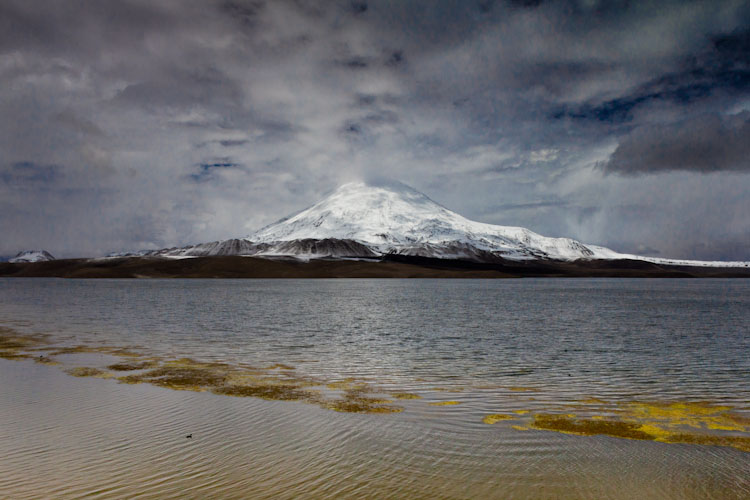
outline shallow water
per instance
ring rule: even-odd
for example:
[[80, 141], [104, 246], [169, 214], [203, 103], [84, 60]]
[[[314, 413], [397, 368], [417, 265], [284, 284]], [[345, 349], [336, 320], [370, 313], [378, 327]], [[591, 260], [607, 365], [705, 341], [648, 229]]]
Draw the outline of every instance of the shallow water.
[[[54, 347], [81, 345], [109, 352], [59, 353], [53, 356], [60, 366], [0, 359], [0, 497], [26, 498], [70, 496], [246, 497], [573, 498], [742, 498], [750, 496], [750, 454], [734, 446], [712, 446], [575, 435], [539, 430], [539, 414], [589, 422], [609, 417], [709, 436], [749, 437], [750, 378], [750, 281], [746, 280], [287, 280], [105, 280], [0, 279], [0, 324], [21, 335], [43, 333]], [[68, 376], [60, 368], [105, 367], [122, 360], [111, 351], [124, 346], [163, 365], [182, 356], [232, 367], [261, 367], [263, 375], [304, 382], [321, 394], [310, 401], [266, 401]], [[352, 384], [366, 384], [368, 394], [387, 399], [400, 413], [372, 414], [332, 412], [318, 400]], [[490, 425], [482, 421], [494, 413], [513, 418]], [[394, 392], [419, 395], [420, 399], [393, 399]]]

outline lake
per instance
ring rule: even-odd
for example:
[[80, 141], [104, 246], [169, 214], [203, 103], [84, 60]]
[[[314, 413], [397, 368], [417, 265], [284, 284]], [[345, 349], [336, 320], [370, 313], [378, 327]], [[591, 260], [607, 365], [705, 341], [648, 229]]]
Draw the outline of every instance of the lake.
[[745, 498], [750, 496], [750, 280], [571, 279], [471, 280], [102, 280], [0, 279], [0, 321], [5, 341], [0, 367], [0, 498], [90, 497], [355, 498]]

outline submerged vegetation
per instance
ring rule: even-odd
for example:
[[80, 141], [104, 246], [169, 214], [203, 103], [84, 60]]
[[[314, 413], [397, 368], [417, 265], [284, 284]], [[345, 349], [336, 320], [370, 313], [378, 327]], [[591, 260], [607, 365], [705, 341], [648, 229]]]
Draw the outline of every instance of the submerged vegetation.
[[[188, 358], [168, 359], [148, 357], [129, 348], [105, 346], [54, 346], [45, 336], [22, 335], [12, 330], [0, 327], [0, 358], [14, 360], [32, 359], [38, 363], [49, 365], [61, 364], [55, 356], [99, 353], [121, 358], [105, 367], [87, 366], [73, 366], [66, 360], [63, 364], [65, 373], [78, 377], [113, 378], [122, 383], [145, 383], [170, 389], [203, 392], [236, 397], [252, 397], [268, 400], [304, 402], [337, 412], [382, 414], [402, 412], [403, 408], [394, 404], [394, 400], [422, 400], [421, 394], [396, 390], [382, 391], [370, 382], [352, 378], [330, 381], [318, 380], [300, 375], [293, 366], [280, 363], [269, 364], [262, 368], [216, 362], [202, 362]], [[619, 438], [660, 442], [728, 446], [750, 453], [750, 418], [729, 406], [697, 401], [653, 402], [649, 401], [609, 402], [593, 397], [562, 406], [577, 413], [553, 413], [523, 409], [485, 415], [481, 420], [486, 424], [507, 423], [507, 427], [520, 431], [539, 430], [586, 436], [600, 435]], [[431, 401], [427, 406], [452, 406], [462, 404], [459, 400]], [[538, 392], [538, 388], [517, 386], [505, 388], [513, 392]], [[461, 389], [434, 388], [425, 390], [434, 394], [442, 391], [457, 392]], [[116, 372], [134, 372], [118, 376]]]
[[512, 415], [502, 414], [491, 414], [484, 417], [482, 421], [487, 424], [494, 424], [501, 421], [510, 420], [516, 419], [517, 417]]
[[111, 373], [97, 368], [91, 367], [75, 367], [64, 370], [69, 374], [73, 376], [80, 377], [86, 377], [109, 378], [113, 377]]
[[26, 351], [30, 350], [40, 343], [39, 339], [29, 336], [23, 336], [17, 335], [11, 330], [4, 328], [0, 328], [0, 358], [14, 360], [27, 359], [33, 357]]
[[691, 402], [651, 403], [647, 402], [632, 402], [619, 405], [621, 409], [618, 418], [607, 417], [596, 415], [589, 418], [577, 418], [573, 415], [535, 414], [530, 428], [587, 436], [597, 435], [640, 440], [649, 440], [668, 443], [679, 443], [730, 446], [750, 453], [750, 437], [743, 435], [715, 434], [710, 431], [729, 431], [750, 433], [750, 419], [732, 412], [730, 406], [716, 406], [709, 403]]
[[233, 385], [223, 386], [213, 389], [214, 393], [224, 395], [246, 397], [254, 397], [269, 400], [296, 401], [309, 399], [314, 395], [310, 391], [302, 390], [299, 386], [291, 384], [278, 384], [274, 385], [251, 385], [237, 386]]
[[421, 399], [421, 396], [417, 394], [413, 393], [403, 392], [395, 392], [390, 394], [394, 399], [405, 400], [410, 400]]
[[121, 362], [110, 365], [107, 368], [114, 371], [133, 371], [146, 369], [154, 367], [159, 363], [153, 360], [144, 360], [146, 361], [134, 362]]
[[543, 430], [551, 430], [566, 433], [582, 435], [597, 435], [601, 434], [616, 437], [632, 439], [643, 439], [641, 440], [653, 439], [653, 436], [640, 430], [640, 425], [633, 423], [618, 421], [611, 421], [595, 419], [578, 419], [564, 415], [535, 414], [533, 422], [532, 428]]

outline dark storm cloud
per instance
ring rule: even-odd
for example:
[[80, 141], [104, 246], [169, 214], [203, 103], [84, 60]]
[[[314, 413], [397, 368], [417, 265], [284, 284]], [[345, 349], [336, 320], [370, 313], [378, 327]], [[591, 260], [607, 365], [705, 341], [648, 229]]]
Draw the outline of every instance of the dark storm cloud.
[[346, 60], [337, 61], [338, 64], [346, 68], [354, 70], [366, 69], [369, 65], [368, 61], [362, 57], [353, 57]]
[[352, 11], [356, 14], [361, 14], [365, 13], [368, 9], [368, 5], [366, 1], [356, 0], [351, 0], [350, 4]]
[[240, 164], [232, 162], [229, 157], [216, 159], [210, 163], [203, 163], [198, 166], [198, 171], [189, 175], [191, 179], [196, 182], [204, 182], [212, 180], [216, 178], [217, 171], [225, 169], [234, 169], [243, 167]]
[[225, 139], [223, 140], [214, 140], [205, 142], [197, 145], [197, 147], [204, 147], [210, 144], [218, 144], [223, 147], [230, 148], [236, 147], [240, 147], [248, 144], [250, 141], [246, 139]]
[[[643, 84], [627, 95], [595, 104], [585, 103], [579, 106], [567, 106], [553, 114], [554, 118], [590, 119], [611, 122], [632, 121], [634, 108], [662, 101], [667, 101], [686, 106], [697, 100], [707, 98], [718, 93], [739, 94], [746, 93], [750, 88], [750, 29], [711, 37], [707, 48], [694, 55], [686, 56], [680, 70], [663, 74]], [[567, 77], [592, 69], [590, 64], [569, 68]], [[559, 69], [555, 68], [554, 74], [560, 74]]]
[[258, 19], [264, 5], [264, 2], [251, 0], [242, 2], [230, 1], [223, 2], [219, 4], [219, 9], [238, 21], [242, 25], [247, 28], [251, 28], [257, 25]]
[[396, 50], [391, 53], [386, 60], [386, 64], [390, 66], [395, 66], [400, 65], [404, 63], [404, 54], [402, 50]]
[[21, 188], [38, 187], [41, 185], [48, 185], [58, 180], [61, 174], [59, 166], [53, 165], [39, 165], [32, 162], [24, 161], [0, 166], [0, 181], [8, 185]]
[[[63, 256], [178, 245], [239, 236], [313, 202], [340, 182], [376, 174], [401, 179], [462, 214], [492, 223], [527, 226], [543, 234], [572, 236], [595, 243], [647, 248], [668, 256], [750, 258], [738, 242], [750, 232], [746, 218], [749, 181], [743, 156], [750, 96], [748, 69], [750, 5], [740, 0], [639, 2], [582, 0], [554, 1], [415, 1], [182, 0], [52, 1], [6, 0], [0, 4], [0, 152], [0, 255], [38, 246]], [[654, 183], [680, 193], [681, 205], [652, 191]], [[636, 175], [659, 170], [664, 176]]]
[[675, 124], [645, 126], [637, 129], [621, 141], [609, 160], [603, 165], [604, 171], [626, 175], [635, 175], [676, 170], [692, 171], [704, 173], [722, 171], [743, 171], [750, 172], [750, 112], [744, 112], [739, 115], [723, 118], [718, 115], [700, 116], [692, 120]]

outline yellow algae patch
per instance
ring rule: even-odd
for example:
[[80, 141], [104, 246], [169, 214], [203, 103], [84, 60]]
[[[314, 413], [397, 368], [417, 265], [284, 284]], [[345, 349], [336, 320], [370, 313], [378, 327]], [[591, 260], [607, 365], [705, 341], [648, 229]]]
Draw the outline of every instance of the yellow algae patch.
[[32, 356], [22, 351], [27, 351], [41, 343], [40, 339], [35, 337], [19, 335], [15, 334], [11, 329], [0, 328], [0, 358], [12, 360], [28, 359]]
[[29, 354], [21, 353], [16, 350], [8, 349], [0, 349], [0, 358], [11, 360], [15, 360], [28, 359], [32, 357]]
[[287, 384], [277, 384], [275, 385], [237, 386], [229, 385], [213, 389], [213, 393], [224, 395], [244, 397], [254, 397], [269, 400], [280, 400], [287, 401], [309, 399], [314, 394], [308, 391], [302, 390], [297, 385]]
[[731, 418], [731, 415], [721, 415], [719, 416], [702, 418], [705, 427], [712, 430], [731, 431], [746, 432], [750, 431], [750, 425], [737, 423]]
[[284, 370], [295, 370], [295, 367], [288, 365], [280, 363], [276, 363], [274, 364], [269, 366], [264, 369], [271, 370], [277, 369]]
[[[704, 445], [723, 446], [733, 447], [745, 452], [750, 452], [750, 437], [740, 436], [706, 435], [700, 434], [675, 433], [670, 435], [663, 440], [664, 442], [673, 443], [700, 444]], [[657, 440], [662, 441], [662, 439]]]
[[47, 356], [41, 356], [33, 358], [35, 359], [33, 360], [37, 363], [49, 365], [59, 365], [60, 363]]
[[530, 427], [541, 430], [548, 430], [571, 434], [584, 435], [604, 435], [629, 439], [654, 440], [656, 437], [640, 429], [640, 425], [635, 423], [610, 420], [576, 419], [565, 415], [543, 414], [536, 414]]
[[515, 410], [512, 412], [518, 415], [524, 415], [529, 413], [529, 410]]
[[735, 413], [730, 413], [726, 415], [728, 419], [738, 424], [744, 425], [750, 427], [750, 417], [745, 417], [741, 415], [739, 415]]
[[159, 386], [179, 390], [205, 391], [209, 388], [223, 386], [227, 377], [228, 366], [218, 363], [200, 363], [187, 358], [166, 362], [163, 366], [155, 368], [141, 374], [118, 378], [121, 382], [131, 383], [147, 382]]
[[586, 405], [597, 404], [604, 405], [608, 404], [607, 402], [598, 398], [592, 397], [593, 398], [588, 398], [581, 401], [581, 403], [588, 404]]
[[491, 414], [484, 417], [482, 421], [487, 424], [494, 424], [501, 421], [510, 420], [517, 418], [512, 415], [502, 414]]
[[260, 385], [283, 384], [289, 384], [291, 379], [274, 378], [261, 375], [257, 372], [235, 371], [229, 371], [225, 380], [225, 383], [229, 385]]
[[119, 382], [129, 384], [138, 384], [144, 382], [144, 381], [140, 376], [136, 375], [130, 375], [128, 376], [124, 376], [118, 377], [115, 379]]
[[728, 431], [750, 432], [750, 419], [731, 412], [732, 407], [701, 402], [646, 403], [641, 402], [634, 402], [621, 405], [623, 412], [623, 418], [661, 427], [671, 430], [687, 427], [698, 429], [704, 429]]
[[650, 403], [648, 402], [631, 402], [621, 405], [628, 411], [634, 415], [645, 418], [670, 420], [689, 419], [699, 416], [713, 415], [731, 410], [731, 406], [717, 406], [709, 403], [697, 402]]
[[361, 391], [348, 391], [345, 395], [343, 399], [336, 399], [322, 400], [318, 401], [319, 405], [324, 408], [340, 412], [355, 413], [395, 413], [400, 412], [404, 409], [397, 406], [387, 405], [393, 401], [365, 396]]
[[73, 376], [80, 377], [86, 377], [109, 378], [113, 377], [111, 373], [98, 368], [88, 367], [76, 367], [65, 370], [65, 372]]
[[362, 390], [366, 388], [367, 384], [363, 382], [356, 382], [356, 380], [352, 378], [345, 378], [347, 379], [332, 382], [328, 383], [326, 387], [332, 390], [342, 390], [346, 391], [355, 390]]
[[250, 373], [230, 371], [225, 380], [225, 385], [232, 386], [247, 386], [251, 387], [260, 386], [294, 386], [299, 388], [308, 387], [315, 387], [320, 385], [320, 382], [303, 378], [297, 378], [291, 377], [279, 378], [264, 376], [260, 376]]
[[[578, 419], [569, 417], [565, 415], [536, 414], [530, 427], [535, 429], [546, 430], [579, 435], [603, 435], [620, 438], [657, 441], [667, 443], [676, 443], [697, 444], [733, 447], [743, 451], [750, 452], [750, 437], [746, 436], [720, 435], [674, 431], [669, 426], [654, 420], [641, 422], [606, 419], [600, 416], [596, 416], [588, 419]], [[691, 406], [689, 404], [675, 403], [675, 405]], [[710, 411], [704, 408], [703, 413]]]
[[672, 434], [662, 427], [646, 423], [639, 426], [639, 430], [648, 434], [652, 436], [654, 440], [659, 440], [663, 441]]
[[429, 403], [429, 405], [434, 406], [449, 406], [456, 405], [460, 404], [460, 401], [441, 401], [439, 402], [433, 402]]
[[108, 366], [107, 368], [111, 370], [118, 371], [130, 371], [146, 369], [155, 367], [158, 363], [155, 361], [144, 361], [140, 362], [130, 362], [132, 363], [124, 362], [116, 363]]
[[528, 427], [517, 425], [511, 425], [511, 429], [512, 428], [519, 431], [528, 431], [529, 429]]
[[344, 399], [348, 401], [362, 402], [362, 403], [378, 405], [387, 404], [394, 402], [388, 399], [375, 397], [366, 396], [363, 392], [357, 391], [350, 391], [345, 394]]
[[49, 354], [54, 355], [68, 354], [89, 353], [95, 353], [110, 354], [115, 356], [130, 357], [140, 357], [142, 354], [123, 348], [104, 346], [97, 346], [77, 345], [79, 346], [57, 348]]
[[401, 392], [396, 392], [390, 394], [393, 398], [401, 400], [408, 400], [421, 399], [421, 396], [417, 394], [413, 393]]
[[[387, 413], [400, 412], [401, 408], [387, 405], [392, 400], [365, 396], [363, 390], [351, 387], [364, 387], [364, 384], [354, 384], [351, 380], [335, 385], [337, 389], [347, 389], [343, 399], [322, 399], [319, 393], [305, 388], [323, 385], [320, 381], [279, 373], [274, 375], [264, 370], [238, 368], [222, 363], [205, 363], [186, 358], [164, 362], [160, 365], [147, 370], [142, 373], [121, 377], [118, 380], [124, 383], [148, 383], [159, 386], [178, 390], [209, 391], [221, 395], [240, 397], [254, 397], [269, 400], [292, 401], [302, 401], [319, 405], [328, 409], [344, 412], [369, 413]], [[120, 368], [132, 368], [136, 364], [128, 364]]]
[[327, 400], [319, 404], [324, 408], [340, 412], [353, 413], [397, 413], [403, 411], [401, 407], [382, 405], [378, 404], [381, 400], [375, 399], [371, 400], [361, 399]]

